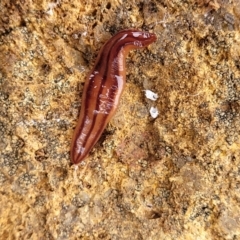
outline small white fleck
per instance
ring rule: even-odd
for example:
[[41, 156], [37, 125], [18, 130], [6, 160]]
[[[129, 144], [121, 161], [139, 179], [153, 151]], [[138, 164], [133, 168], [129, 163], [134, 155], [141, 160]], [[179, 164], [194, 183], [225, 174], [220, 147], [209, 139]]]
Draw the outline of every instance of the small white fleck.
[[150, 115], [154, 118], [156, 118], [159, 114], [158, 109], [154, 107], [151, 107], [150, 110]]
[[53, 11], [52, 7], [49, 6], [48, 11], [47, 9], [46, 13], [51, 16], [53, 15]]
[[56, 8], [60, 3], [60, 0], [55, 1], [57, 2], [52, 2], [48, 3], [48, 5], [46, 13], [51, 16], [53, 15], [53, 11], [55, 7]]
[[157, 100], [158, 96], [158, 94], [153, 92], [150, 90], [144, 90], [145, 92], [145, 96], [149, 99], [155, 101]]

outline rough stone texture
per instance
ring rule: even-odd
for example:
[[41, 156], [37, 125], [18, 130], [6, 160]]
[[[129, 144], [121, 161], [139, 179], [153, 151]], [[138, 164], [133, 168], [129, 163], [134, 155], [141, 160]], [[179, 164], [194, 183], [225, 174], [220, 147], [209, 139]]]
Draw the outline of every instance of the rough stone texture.
[[[0, 235], [2, 239], [154, 239], [240, 239], [240, 41], [240, 2], [236, 0], [174, 0], [94, 1], [88, 0], [58, 1], [0, 0], [0, 7], [0, 162]], [[158, 41], [142, 51], [132, 51], [127, 60], [127, 84], [117, 113], [89, 157], [76, 169], [70, 165], [69, 146], [81, 103], [81, 96], [85, 78], [93, 63], [102, 44], [119, 30], [135, 27], [157, 33]], [[150, 89], [160, 96], [156, 102], [146, 99], [143, 89]], [[156, 106], [161, 114], [154, 121], [148, 113], [151, 106]]]

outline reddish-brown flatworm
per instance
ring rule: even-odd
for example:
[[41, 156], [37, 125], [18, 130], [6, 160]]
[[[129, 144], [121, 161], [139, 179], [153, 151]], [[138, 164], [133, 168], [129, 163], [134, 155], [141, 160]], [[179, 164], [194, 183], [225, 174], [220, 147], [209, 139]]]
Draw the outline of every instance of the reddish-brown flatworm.
[[139, 30], [130, 29], [128, 30], [124, 30], [119, 32], [106, 42], [99, 52], [96, 62], [85, 83], [82, 97], [81, 108], [79, 119], [73, 135], [70, 154], [72, 163], [77, 164], [85, 158], [94, 146], [100, 137], [106, 126], [114, 114], [119, 103], [119, 100], [125, 85], [126, 72], [125, 67], [125, 62], [126, 56], [130, 50], [134, 49], [143, 48], [156, 41], [156, 35], [152, 33], [139, 31]]

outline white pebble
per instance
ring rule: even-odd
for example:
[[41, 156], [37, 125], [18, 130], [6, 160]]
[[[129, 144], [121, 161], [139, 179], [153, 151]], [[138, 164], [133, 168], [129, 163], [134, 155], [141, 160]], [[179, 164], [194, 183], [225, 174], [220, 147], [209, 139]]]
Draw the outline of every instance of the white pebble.
[[153, 118], [156, 118], [159, 114], [158, 109], [154, 107], [151, 107], [150, 109], [150, 113]]
[[145, 92], [145, 96], [149, 99], [155, 101], [157, 100], [158, 96], [158, 94], [153, 92], [150, 90], [144, 90]]

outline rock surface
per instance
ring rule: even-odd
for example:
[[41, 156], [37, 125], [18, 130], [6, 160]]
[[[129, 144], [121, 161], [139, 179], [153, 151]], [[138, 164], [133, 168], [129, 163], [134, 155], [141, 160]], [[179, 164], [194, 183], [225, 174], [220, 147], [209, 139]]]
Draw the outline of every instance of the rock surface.
[[[173, 1], [142, 0], [126, 1], [117, 0], [105, 1], [74, 1], [58, 0], [54, 2], [41, 0], [35, 1], [18, 1], [0, 0], [0, 129], [1, 133], [0, 144], [0, 216], [0, 239], [157, 239], [240, 239], [240, 49], [240, 4], [239, 0], [227, 1], [223, 0]], [[81, 96], [85, 77], [93, 65], [98, 52], [103, 43], [121, 29], [137, 28], [157, 33], [158, 41], [142, 51], [132, 51], [127, 59], [127, 84], [117, 113], [90, 155], [77, 169], [70, 165], [69, 152], [71, 138], [81, 104]], [[143, 90], [150, 90], [158, 94], [159, 98], [154, 102], [146, 98]], [[156, 106], [160, 115], [155, 119], [150, 118], [149, 109]]]

